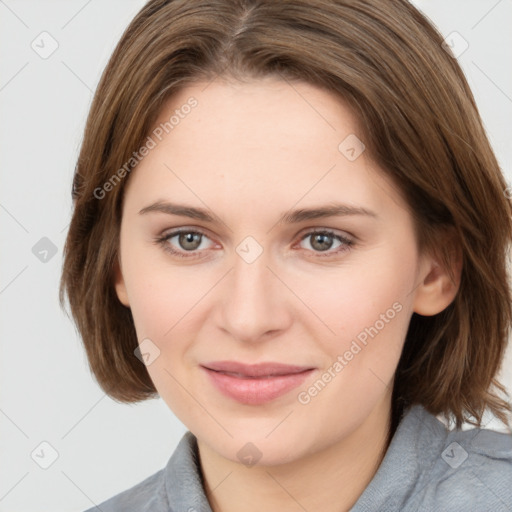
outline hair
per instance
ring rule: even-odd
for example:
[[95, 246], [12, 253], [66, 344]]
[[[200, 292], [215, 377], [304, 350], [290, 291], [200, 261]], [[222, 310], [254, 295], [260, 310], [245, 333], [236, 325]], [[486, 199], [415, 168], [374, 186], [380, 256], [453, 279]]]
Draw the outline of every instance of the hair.
[[424, 15], [405, 0], [180, 0], [151, 0], [142, 8], [124, 32], [103, 73], [92, 102], [75, 171], [72, 196], [74, 209], [66, 241], [59, 297], [62, 308], [67, 294], [72, 314], [86, 350], [89, 365], [99, 385], [113, 400], [135, 402], [159, 396], [145, 366], [134, 354], [138, 343], [131, 311], [118, 300], [113, 281], [118, 258], [123, 191], [130, 176], [118, 181], [100, 196], [98, 192], [142, 145], [166, 101], [188, 84], [220, 77], [245, 81], [268, 77], [306, 82], [334, 94], [353, 108], [361, 125], [361, 137], [370, 156], [399, 189], [412, 212], [419, 249], [436, 254], [448, 269], [453, 259], [452, 244], [460, 249], [462, 264], [459, 289], [451, 305], [435, 316], [423, 316], [413, 313], [393, 382], [392, 423], [395, 427], [408, 405], [422, 404], [431, 414], [453, 416], [458, 429], [466, 421], [480, 427], [486, 407], [507, 425], [510, 408], [505, 387], [495, 378], [504, 356], [512, 321], [512, 300], [508, 262], [512, 230], [512, 207], [505, 180], [487, 137], [473, 96], [458, 62], [444, 45], [442, 36]]

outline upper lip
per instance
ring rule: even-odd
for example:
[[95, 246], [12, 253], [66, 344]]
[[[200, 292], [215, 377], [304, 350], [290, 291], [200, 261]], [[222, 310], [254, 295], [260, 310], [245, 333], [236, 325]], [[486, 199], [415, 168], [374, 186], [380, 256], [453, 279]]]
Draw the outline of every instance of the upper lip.
[[243, 376], [251, 377], [278, 376], [287, 375], [300, 373], [314, 368], [310, 366], [304, 366], [290, 365], [274, 362], [270, 362], [255, 364], [246, 364], [234, 361], [216, 361], [203, 364], [202, 366], [208, 369], [225, 373], [239, 374]]

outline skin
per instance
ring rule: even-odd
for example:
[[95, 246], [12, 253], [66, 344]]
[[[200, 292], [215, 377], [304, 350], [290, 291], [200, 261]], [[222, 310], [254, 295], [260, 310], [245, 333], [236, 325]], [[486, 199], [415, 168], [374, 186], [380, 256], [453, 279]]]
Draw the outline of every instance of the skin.
[[[120, 301], [131, 308], [139, 341], [149, 338], [161, 352], [147, 369], [161, 397], [198, 440], [200, 462], [210, 503], [213, 511], [310, 510], [338, 511], [350, 509], [375, 474], [387, 447], [393, 378], [412, 313], [432, 315], [444, 310], [453, 300], [458, 288], [435, 258], [418, 252], [411, 214], [399, 191], [373, 162], [366, 151], [352, 162], [337, 148], [349, 134], [361, 135], [356, 117], [339, 98], [304, 82], [289, 83], [271, 78], [245, 83], [217, 81], [190, 85], [166, 103], [156, 124], [165, 121], [193, 95], [199, 104], [153, 148], [130, 175], [125, 192], [120, 239], [120, 260], [114, 284]], [[202, 362], [232, 360], [248, 363], [275, 362], [316, 367], [314, 374], [300, 387], [264, 405], [244, 405], [218, 392], [199, 366]], [[298, 392], [306, 390], [350, 347], [352, 341], [398, 302], [402, 309], [306, 404], [299, 403]], [[370, 210], [376, 215], [332, 216], [290, 224], [277, 222], [282, 212], [325, 205], [333, 201]], [[217, 220], [210, 222], [158, 212], [139, 214], [140, 210], [158, 201], [170, 201], [208, 209]], [[193, 257], [175, 257], [154, 241], [178, 227], [203, 232], [205, 237], [191, 249], [175, 236], [164, 244]], [[264, 251], [249, 264], [235, 250], [247, 236], [253, 237]], [[326, 252], [319, 249], [311, 229], [328, 229], [353, 241], [350, 247], [328, 236]], [[253, 467], [242, 463], [236, 453], [250, 441], [262, 455]]]

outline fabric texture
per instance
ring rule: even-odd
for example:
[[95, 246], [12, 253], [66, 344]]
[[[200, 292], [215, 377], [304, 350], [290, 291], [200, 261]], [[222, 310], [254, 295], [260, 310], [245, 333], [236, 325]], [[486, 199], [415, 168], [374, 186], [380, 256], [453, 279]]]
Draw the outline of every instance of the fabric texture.
[[[372, 480], [349, 512], [435, 512], [439, 511], [460, 512], [512, 512], [512, 435], [486, 429], [448, 430], [445, 425], [421, 406], [415, 405], [408, 409], [401, 420], [383, 460]], [[86, 511], [87, 512], [212, 512], [203, 487], [195, 436], [189, 430], [184, 435], [164, 468], [133, 487]]]

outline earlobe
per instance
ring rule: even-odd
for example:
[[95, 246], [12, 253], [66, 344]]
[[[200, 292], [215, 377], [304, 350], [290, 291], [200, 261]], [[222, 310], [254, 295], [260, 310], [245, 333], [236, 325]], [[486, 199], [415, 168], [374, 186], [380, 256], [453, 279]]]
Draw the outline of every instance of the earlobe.
[[415, 296], [413, 311], [424, 316], [432, 316], [437, 314], [444, 310], [452, 303], [456, 296], [459, 289], [462, 269], [462, 260], [460, 252], [458, 250], [451, 261], [451, 269], [447, 269], [436, 260], [430, 259], [426, 272], [421, 283], [417, 288]]
[[129, 307], [129, 303], [128, 296], [124, 279], [119, 263], [119, 260], [117, 259], [114, 265], [114, 284], [117, 296], [119, 300], [124, 306]]

